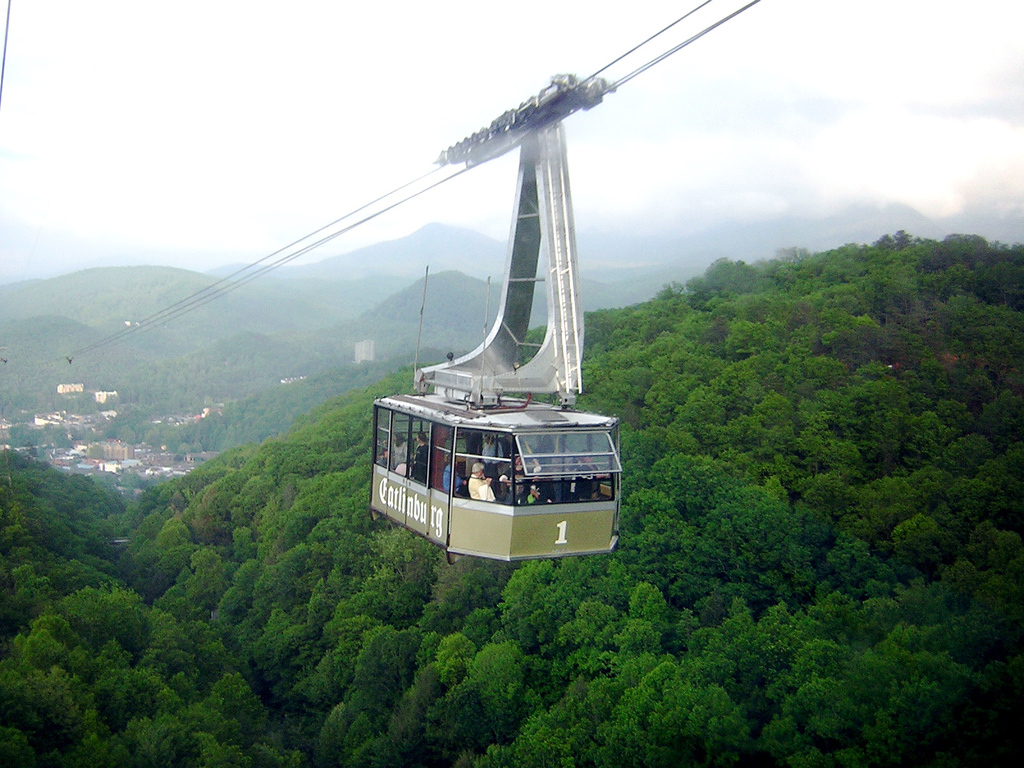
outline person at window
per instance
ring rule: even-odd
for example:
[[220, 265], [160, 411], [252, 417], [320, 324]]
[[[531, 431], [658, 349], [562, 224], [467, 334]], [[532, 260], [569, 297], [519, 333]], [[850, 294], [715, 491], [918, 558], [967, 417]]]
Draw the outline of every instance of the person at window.
[[495, 478], [499, 475], [498, 468], [501, 459], [507, 458], [505, 448], [500, 441], [496, 439], [496, 434], [488, 432], [484, 434], [481, 450], [486, 476]]
[[541, 501], [541, 495], [539, 487], [536, 485], [531, 485], [525, 500], [526, 505], [538, 503]]
[[533, 475], [539, 475], [543, 471], [543, 467], [540, 462], [536, 457], [530, 457], [528, 461], [528, 466], [527, 470], [528, 474]]
[[484, 475], [484, 466], [482, 462], [473, 463], [471, 476], [468, 483], [470, 498], [475, 499], [489, 501], [495, 501], [495, 495], [491, 485], [492, 480]]
[[425, 433], [419, 432], [416, 437], [416, 444], [413, 463], [412, 474], [413, 479], [425, 485], [427, 477], [427, 467], [429, 450], [427, 437]]
[[407, 455], [407, 446], [405, 440], [401, 434], [396, 434], [394, 440], [394, 446], [391, 452], [391, 469], [401, 474], [405, 474]]
[[511, 469], [511, 476], [513, 480], [513, 492], [515, 495], [515, 503], [519, 504], [523, 504], [528, 494], [528, 483], [525, 482], [525, 473], [522, 458], [519, 454], [515, 454]]
[[511, 471], [510, 465], [506, 465], [508, 468], [505, 473], [501, 474], [498, 480], [498, 486], [495, 492], [496, 500], [504, 504], [512, 504], [512, 481], [509, 476], [508, 472]]
[[[451, 487], [451, 481], [452, 469], [449, 463], [444, 468], [442, 479], [442, 487], [445, 492], [449, 491]], [[455, 496], [466, 496], [465, 482], [461, 475], [457, 473], [455, 475]]]

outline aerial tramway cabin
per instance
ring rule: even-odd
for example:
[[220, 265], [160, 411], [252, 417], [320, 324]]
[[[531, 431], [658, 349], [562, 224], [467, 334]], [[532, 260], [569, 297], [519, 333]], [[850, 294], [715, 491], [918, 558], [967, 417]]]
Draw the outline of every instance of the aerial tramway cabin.
[[375, 458], [373, 470], [372, 508], [453, 554], [509, 560], [611, 552], [617, 542], [619, 473], [616, 419], [549, 406], [509, 403], [505, 406], [477, 410], [436, 395], [398, 395], [377, 400], [374, 414]]
[[[415, 371], [415, 393], [381, 398], [375, 402], [371, 510], [439, 545], [452, 558], [467, 555], [503, 560], [550, 558], [611, 552], [617, 545], [621, 469], [617, 419], [574, 409], [576, 397], [582, 390], [583, 313], [580, 304], [575, 238], [562, 117], [597, 104], [609, 87], [597, 77], [583, 82], [565, 75], [556, 77], [542, 93], [441, 154], [438, 163], [478, 164], [518, 146], [520, 150], [518, 187], [501, 299], [493, 326], [477, 349], [461, 357]], [[547, 325], [544, 341], [534, 349], [525, 343], [537, 283], [546, 285]], [[535, 400], [534, 395], [551, 395], [551, 404]]]

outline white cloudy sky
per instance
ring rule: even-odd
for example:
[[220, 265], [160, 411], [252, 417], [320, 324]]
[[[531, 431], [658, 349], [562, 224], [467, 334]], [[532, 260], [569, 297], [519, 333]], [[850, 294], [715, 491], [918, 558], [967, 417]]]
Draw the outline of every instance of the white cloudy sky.
[[[588, 75], [692, 7], [699, 0], [616, 3], [548, 0], [349, 3], [303, 0], [285, 3], [256, 0], [13, 0], [0, 119], [0, 283], [106, 264], [161, 263], [200, 269], [257, 259], [429, 169], [437, 153], [542, 88], [556, 72]], [[933, 218], [968, 212], [1009, 217], [1024, 215], [1024, 6], [1017, 0], [764, 0], [760, 4], [607, 97], [603, 105], [566, 121], [578, 227], [598, 231], [695, 231], [729, 221], [748, 222], [786, 215], [824, 215], [852, 204], [904, 203]], [[516, 159], [508, 157], [473, 171], [330, 245], [307, 261], [407, 234], [431, 220], [466, 226], [504, 240], [511, 210]], [[742, 0], [716, 0], [696, 19], [607, 73], [613, 79], [743, 4]]]

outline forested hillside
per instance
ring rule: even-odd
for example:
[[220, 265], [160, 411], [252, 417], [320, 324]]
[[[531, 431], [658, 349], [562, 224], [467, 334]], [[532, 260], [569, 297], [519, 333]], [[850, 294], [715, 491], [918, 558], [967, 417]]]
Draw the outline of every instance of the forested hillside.
[[342, 393], [374, 383], [401, 366], [404, 362], [391, 359], [375, 362], [351, 363], [284, 385], [279, 384], [262, 392], [227, 404], [218, 412], [213, 412], [205, 418], [181, 425], [155, 424], [145, 412], [130, 410], [115, 417], [106, 431], [105, 436], [131, 443], [141, 441], [151, 445], [165, 445], [179, 453], [223, 450], [248, 443], [257, 442], [287, 431], [296, 418]]
[[[369, 286], [368, 281], [327, 281], [315, 291], [303, 280], [272, 281], [268, 287], [249, 287], [198, 307], [169, 322], [148, 325], [140, 332], [127, 332], [125, 323], [148, 317], [214, 282], [212, 278], [182, 270], [150, 268], [110, 268], [29, 284], [22, 289], [5, 288], [0, 306], [0, 344], [6, 360], [0, 379], [0, 413], [10, 418], [19, 411], [84, 407], [95, 410], [96, 404], [72, 402], [56, 393], [57, 384], [78, 381], [88, 390], [117, 390], [119, 409], [151, 417], [199, 411], [205, 406], [243, 399], [275, 388], [284, 377], [312, 376], [350, 364], [356, 342], [374, 338], [378, 361], [399, 355], [412, 361], [423, 282], [411, 288], [404, 283]], [[421, 338], [424, 346], [464, 349], [479, 343], [486, 300], [484, 283], [455, 272], [431, 277], [432, 305]], [[328, 313], [322, 305], [332, 299], [336, 307]], [[126, 334], [113, 344], [108, 341], [116, 333]], [[119, 302], [125, 305], [120, 313], [113, 307]]]
[[[620, 548], [614, 555], [511, 565], [465, 558], [452, 565], [424, 541], [368, 517], [371, 398], [408, 388], [409, 371], [333, 401], [301, 418], [286, 437], [227, 452], [182, 480], [154, 488], [118, 519], [132, 539], [120, 555], [99, 553], [98, 579], [26, 597], [10, 567], [4, 572], [5, 642], [0, 669], [0, 759], [5, 765], [444, 766], [983, 766], [1017, 764], [1022, 743], [1024, 592], [1024, 251], [965, 236], [924, 242], [899, 233], [873, 244], [755, 264], [721, 261], [686, 286], [669, 286], [651, 303], [588, 315], [584, 408], [621, 416], [624, 477]], [[28, 564], [32, 531], [17, 521], [29, 498], [2, 489], [4, 557]], [[15, 488], [38, 468], [15, 466]]]
[[112, 542], [123, 522], [124, 504], [120, 497], [109, 493], [83, 477], [67, 477], [8, 451], [0, 454], [0, 624], [0, 643], [5, 643], [28, 626], [29, 621], [54, 600], [83, 588], [117, 583], [117, 572], [114, 563], [115, 548]]

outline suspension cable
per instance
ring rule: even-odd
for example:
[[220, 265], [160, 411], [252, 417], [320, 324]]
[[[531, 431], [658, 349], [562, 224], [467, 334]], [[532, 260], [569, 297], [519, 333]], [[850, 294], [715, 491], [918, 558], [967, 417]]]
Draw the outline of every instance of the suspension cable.
[[639, 67], [613, 83], [612, 88], [618, 88], [631, 80], [694, 42], [757, 4], [761, 0], [753, 0], [746, 5], [731, 13], [663, 53]]
[[0, 63], [0, 104], [2, 104], [3, 85], [5, 77], [6, 63], [7, 47], [10, 25], [10, 13], [12, 0], [8, 0], [7, 6], [5, 27], [2, 60]]
[[[388, 192], [293, 242], [174, 303], [119, 331], [71, 353], [68, 357], [74, 357], [106, 346], [127, 336], [136, 334], [192, 311], [242, 286], [266, 273], [286, 264], [367, 222], [443, 184], [468, 170], [464, 168], [450, 174], [441, 179], [357, 220], [338, 230], [319, 239], [308, 243], [297, 250], [290, 249], [343, 222], [437, 173], [441, 169], [435, 168], [429, 172]], [[263, 264], [275, 256], [279, 257], [268, 264]]]
[[689, 17], [714, 1], [712, 0], [705, 0], [704, 2], [690, 10], [685, 14], [614, 59], [592, 74], [588, 79], [592, 79], [597, 77], [605, 71], [635, 52]]
[[[356, 221], [277, 260], [227, 285], [210, 295], [205, 296], [189, 305], [161, 318], [161, 322], [173, 319], [180, 315], [198, 308], [237, 289], [268, 272], [286, 264], [315, 249], [399, 206], [433, 189], [470, 170], [469, 168], [462, 168], [440, 180]], [[155, 323], [149, 322], [146, 327], [151, 328]], [[140, 323], [138, 329], [141, 333], [143, 329]]]

